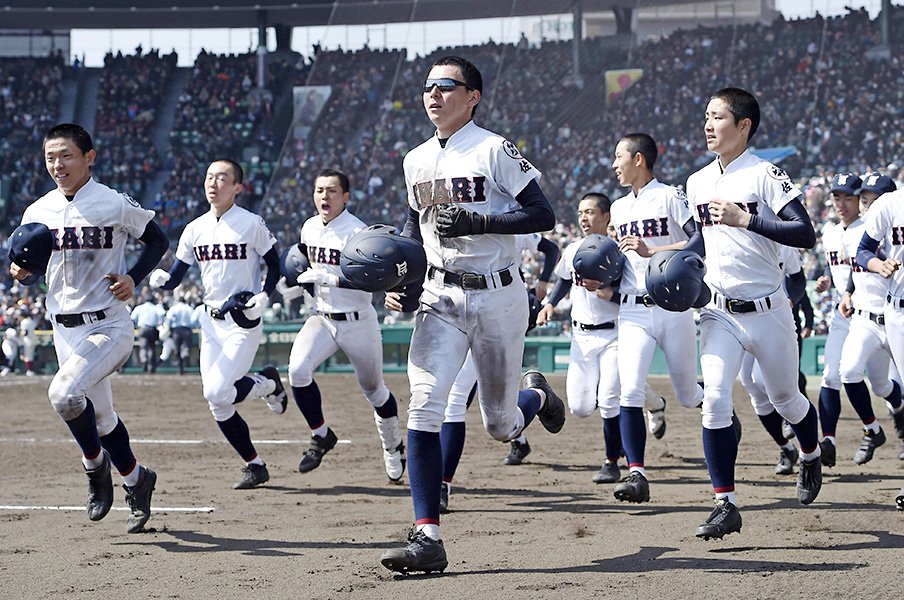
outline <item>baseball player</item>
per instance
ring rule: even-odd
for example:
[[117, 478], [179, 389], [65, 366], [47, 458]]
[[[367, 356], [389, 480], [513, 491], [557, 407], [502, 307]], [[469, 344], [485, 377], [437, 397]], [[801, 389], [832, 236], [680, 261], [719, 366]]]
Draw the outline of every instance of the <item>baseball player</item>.
[[656, 345], [662, 349], [668, 366], [672, 385], [679, 403], [690, 408], [699, 406], [704, 394], [696, 380], [696, 328], [691, 311], [670, 312], [655, 305], [647, 293], [644, 280], [649, 258], [657, 252], [699, 245], [700, 234], [696, 232], [684, 193], [680, 189], [660, 183], [652, 172], [659, 153], [653, 138], [646, 133], [632, 133], [621, 138], [616, 147], [612, 165], [620, 185], [631, 188], [629, 193], [611, 204], [611, 220], [618, 234], [619, 246], [626, 257], [623, 275], [618, 290], [621, 305], [618, 315], [619, 344], [617, 358], [620, 385], [619, 416], [621, 439], [630, 470], [629, 475], [613, 491], [618, 500], [632, 502], [646, 502], [651, 498], [646, 476], [644, 456], [646, 437], [643, 409], [646, 397], [646, 380]]
[[706, 267], [705, 281], [713, 292], [711, 301], [701, 312], [701, 364], [704, 382], [703, 427], [704, 453], [717, 504], [705, 523], [698, 527], [695, 535], [707, 539], [740, 531], [742, 523], [735, 492], [734, 470], [739, 442], [732, 426], [732, 390], [745, 350], [759, 362], [766, 395], [781, 416], [791, 424], [800, 445], [800, 461], [797, 486], [798, 500], [805, 505], [814, 501], [820, 490], [822, 481], [816, 410], [798, 390], [796, 349], [793, 319], [784, 287], [779, 258], [781, 245], [810, 249], [815, 243], [815, 232], [800, 199], [801, 193], [782, 170], [749, 152], [748, 145], [760, 122], [759, 106], [753, 94], [737, 88], [723, 88], [711, 97], [706, 108], [704, 130], [707, 148], [718, 157], [688, 178], [688, 196], [695, 220], [702, 226]]
[[26, 370], [26, 376], [33, 376], [36, 374], [34, 370], [34, 363], [37, 345], [37, 339], [36, 330], [39, 322], [32, 315], [31, 311], [27, 308], [18, 327], [19, 337], [21, 344], [21, 352]]
[[[113, 504], [111, 461], [122, 477], [130, 510], [126, 528], [129, 533], [141, 532], [151, 515], [151, 497], [158, 477], [154, 471], [138, 463], [132, 451], [128, 431], [114, 409], [109, 376], [128, 360], [134, 343], [134, 332], [125, 303], [132, 298], [135, 288], [155, 266], [168, 248], [168, 238], [153, 220], [154, 212], [143, 208], [131, 198], [94, 181], [90, 173], [97, 156], [90, 135], [78, 124], [58, 124], [45, 134], [43, 146], [45, 165], [57, 187], [26, 208], [21, 224], [44, 224], [52, 235], [52, 249], [46, 271], [46, 305], [52, 326], [59, 367], [47, 391], [53, 408], [65, 422], [82, 451], [82, 460], [90, 486], [86, 505], [89, 518], [94, 521], [104, 518]], [[133, 268], [126, 270], [125, 251], [129, 236], [137, 238], [145, 245]], [[32, 273], [14, 260], [9, 271], [16, 280], [33, 281]]]
[[[842, 308], [849, 309], [844, 300], [850, 300], [854, 312], [842, 356], [842, 382], [847, 375], [856, 380], [852, 371], [858, 366], [846, 356], [848, 351], [885, 355], [890, 353], [899, 369], [904, 359], [904, 336], [902, 332], [902, 322], [895, 299], [900, 297], [901, 232], [898, 228], [902, 191], [895, 191], [895, 184], [889, 177], [876, 173], [865, 175], [860, 193], [861, 205], [865, 214], [863, 226], [853, 231], [844, 238], [845, 247], [856, 250], [851, 255], [856, 261], [852, 269], [855, 289], [852, 296], [844, 296]], [[853, 460], [861, 465], [872, 457], [874, 449], [884, 443], [885, 437], [874, 416], [869, 424], [864, 416], [871, 413], [871, 400], [861, 375], [859, 384], [845, 384], [845, 389], [856, 410], [855, 397], [868, 403], [870, 413], [857, 411], [864, 423], [865, 435]], [[904, 440], [904, 405], [901, 401], [899, 382], [892, 381], [894, 388], [891, 395], [885, 397], [898, 437]], [[888, 390], [888, 384], [881, 390], [873, 380], [870, 372], [873, 391], [879, 395]]]
[[338, 438], [324, 419], [321, 393], [313, 375], [319, 365], [340, 349], [346, 354], [353, 367], [360, 388], [374, 410], [374, 417], [383, 450], [384, 467], [391, 482], [400, 482], [405, 466], [404, 446], [396, 399], [386, 386], [382, 375], [383, 359], [381, 332], [371, 293], [355, 289], [341, 276], [339, 257], [348, 240], [367, 226], [346, 209], [350, 194], [350, 184], [347, 175], [337, 170], [328, 169], [320, 172], [314, 182], [313, 201], [317, 214], [306, 221], [301, 228], [300, 249], [312, 266], [297, 277], [297, 291], [305, 284], [314, 284], [314, 309], [297, 335], [289, 356], [289, 381], [293, 396], [312, 433], [310, 447], [304, 454], [297, 469], [302, 473], [310, 472], [320, 465], [324, 455], [336, 445]]
[[177, 291], [174, 295], [175, 303], [166, 311], [165, 323], [169, 329], [174, 351], [176, 355], [177, 364], [179, 375], [183, 374], [190, 356], [192, 341], [192, 329], [195, 325], [192, 308], [185, 302], [184, 295]]
[[[181, 235], [170, 272], [156, 269], [149, 279], [152, 287], [171, 290], [180, 284], [191, 264], [197, 262], [200, 268], [206, 309], [200, 320], [201, 337], [200, 360], [203, 395], [220, 430], [245, 463], [242, 479], [234, 485], [235, 490], [255, 488], [269, 480], [269, 473], [251, 440], [248, 426], [234, 406], [248, 398], [264, 398], [271, 411], [277, 414], [285, 413], [287, 398], [277, 370], [269, 365], [256, 374], [248, 374], [264, 332], [261, 317], [279, 278], [279, 261], [274, 238], [261, 217], [237, 205], [236, 197], [243, 189], [244, 174], [240, 165], [229, 159], [217, 159], [206, 170], [204, 188], [210, 211], [190, 222]], [[267, 275], [262, 289], [260, 267], [261, 258], [266, 263]]]
[[385, 567], [399, 572], [444, 570], [448, 563], [439, 528], [440, 497], [443, 471], [440, 431], [450, 390], [470, 348], [476, 368], [481, 411], [485, 427], [492, 437], [500, 441], [513, 440], [536, 415], [548, 430], [558, 433], [565, 421], [564, 405], [537, 371], [524, 375], [525, 390], [518, 392], [528, 306], [525, 287], [519, 283], [518, 258], [515, 235], [550, 230], [556, 218], [537, 181], [541, 175], [510, 141], [475, 124], [472, 118], [481, 98], [482, 78], [478, 69], [466, 59], [447, 55], [434, 63], [424, 84], [422, 98], [425, 111], [436, 128], [436, 135], [406, 154], [403, 164], [410, 212], [402, 234], [422, 239], [429, 264], [410, 345], [408, 373], [411, 389], [408, 423], [409, 476], [416, 522], [406, 547], [385, 551], [380, 560]]
[[164, 323], [166, 312], [163, 307], [154, 302], [152, 298], [139, 298], [136, 306], [132, 309], [131, 316], [133, 322], [138, 329], [139, 351], [139, 359], [144, 372], [155, 373], [157, 368], [157, 351], [156, 346], [160, 336], [159, 328]]
[[3, 339], [0, 343], [4, 360], [2, 369], [0, 369], [0, 376], [6, 376], [14, 371], [19, 354], [20, 339], [15, 328], [8, 328], [4, 333]]

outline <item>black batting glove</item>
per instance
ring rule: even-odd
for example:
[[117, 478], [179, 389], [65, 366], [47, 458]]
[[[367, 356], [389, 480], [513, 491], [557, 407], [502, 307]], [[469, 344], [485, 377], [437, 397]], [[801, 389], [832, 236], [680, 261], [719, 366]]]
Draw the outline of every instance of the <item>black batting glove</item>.
[[487, 223], [487, 217], [478, 213], [466, 210], [457, 205], [452, 204], [439, 207], [437, 210], [436, 227], [439, 237], [447, 238], [486, 233]]

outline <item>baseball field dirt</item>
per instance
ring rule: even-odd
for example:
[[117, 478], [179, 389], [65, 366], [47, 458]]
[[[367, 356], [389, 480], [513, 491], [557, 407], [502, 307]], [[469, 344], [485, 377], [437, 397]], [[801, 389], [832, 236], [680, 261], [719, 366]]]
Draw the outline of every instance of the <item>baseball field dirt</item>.
[[[901, 446], [881, 401], [874, 405], [889, 439], [869, 464], [858, 466], [851, 461], [862, 433], [852, 410], [845, 402], [838, 431], [838, 466], [826, 471], [823, 490], [814, 505], [800, 506], [795, 497], [795, 477], [772, 474], [778, 454], [738, 386], [735, 405], [744, 425], [737, 470], [739, 502], [744, 521], [742, 533], [704, 542], [693, 535], [713, 507], [703, 456], [698, 411], [667, 404], [667, 433], [661, 441], [648, 437], [647, 455], [652, 501], [638, 506], [614, 501], [611, 485], [590, 482], [601, 461], [601, 421], [598, 415], [585, 419], [570, 417], [560, 435], [552, 436], [535, 423], [527, 432], [533, 451], [522, 466], [502, 465], [509, 446], [495, 442], [483, 431], [477, 410], [469, 411], [467, 443], [442, 528], [450, 566], [443, 575], [399, 576], [379, 565], [382, 550], [401, 544], [414, 516], [407, 486], [387, 482], [371, 410], [350, 375], [320, 375], [326, 418], [341, 440], [316, 471], [303, 475], [295, 470], [310, 434], [293, 403], [282, 417], [270, 413], [262, 400], [239, 406], [272, 478], [257, 490], [233, 491], [242, 463], [224, 440], [201, 397], [198, 376], [114, 376], [115, 403], [132, 436], [138, 459], [160, 475], [153, 499], [154, 511], [146, 533], [127, 535], [124, 495], [118, 476], [114, 509], [102, 522], [90, 523], [83, 508], [86, 489], [78, 449], [45, 398], [49, 377], [2, 379], [0, 389], [4, 417], [0, 423], [0, 598], [213, 598], [220, 600], [259, 598], [542, 598], [574, 600], [584, 598], [841, 598], [900, 599], [904, 594], [904, 512], [896, 511], [893, 500], [904, 482], [904, 461], [896, 459]], [[405, 408], [408, 393], [405, 375], [388, 375], [387, 382]], [[673, 397], [667, 378], [652, 383], [667, 398]], [[550, 376], [550, 383], [563, 394], [564, 376]], [[819, 384], [810, 380], [811, 396]]]

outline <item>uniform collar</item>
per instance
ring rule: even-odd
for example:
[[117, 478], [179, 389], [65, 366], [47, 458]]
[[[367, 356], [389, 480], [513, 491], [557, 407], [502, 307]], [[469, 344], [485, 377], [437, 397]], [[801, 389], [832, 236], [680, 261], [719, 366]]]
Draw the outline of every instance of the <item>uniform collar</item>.
[[751, 153], [749, 148], [747, 148], [736, 158], [726, 166], [721, 165], [721, 158], [717, 156], [716, 162], [722, 173], [727, 173], [743, 167], [750, 161], [750, 159], [756, 157]]
[[66, 194], [57, 187], [55, 191], [59, 194], [59, 196], [68, 202], [74, 202], [90, 194], [92, 188], [99, 185], [92, 177], [89, 177], [85, 184], [76, 192], [71, 201], [67, 198]]
[[[472, 119], [449, 137], [446, 142], [445, 147], [446, 149], [468, 136], [470, 132], [478, 128]], [[434, 132], [434, 138], [439, 145], [439, 139], [438, 132]]]

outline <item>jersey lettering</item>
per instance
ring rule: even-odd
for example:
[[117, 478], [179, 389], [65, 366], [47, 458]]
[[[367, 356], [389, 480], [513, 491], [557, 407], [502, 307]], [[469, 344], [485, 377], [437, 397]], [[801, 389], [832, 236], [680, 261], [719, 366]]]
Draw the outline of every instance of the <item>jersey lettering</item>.
[[340, 250], [322, 247], [308, 246], [309, 259], [312, 263], [316, 263], [339, 266], [340, 262]]
[[840, 259], [838, 251], [828, 251], [827, 254], [827, 261], [830, 266], [838, 266], [844, 263]]
[[113, 226], [102, 227], [87, 226], [85, 227], [64, 227], [60, 236], [60, 230], [52, 229], [54, 240], [53, 250], [96, 250], [113, 248]]
[[891, 226], [891, 241], [892, 245], [904, 245], [904, 227], [898, 226]]
[[846, 262], [851, 266], [853, 272], [861, 273], [862, 272], [868, 272], [868, 270], [863, 268], [859, 265], [854, 257], [850, 257]]
[[193, 251], [197, 262], [204, 262], [214, 260], [242, 260], [247, 259], [247, 243], [239, 244], [220, 244], [202, 245], [193, 247]]
[[619, 237], [623, 237], [629, 235], [647, 238], [652, 237], [669, 236], [668, 217], [661, 217], [654, 219], [646, 219], [623, 224], [618, 226], [619, 233]]
[[[696, 206], [699, 219], [703, 226], [710, 226], [714, 225], [710, 212], [708, 203], [703, 203]], [[735, 203], [740, 209], [752, 215], [758, 214], [757, 203], [755, 202], [751, 202], [749, 203]]]
[[428, 182], [421, 182], [414, 185], [413, 190], [418, 209], [440, 204], [482, 202], [486, 202], [484, 175], [474, 177], [456, 177], [448, 179], [438, 179]]

